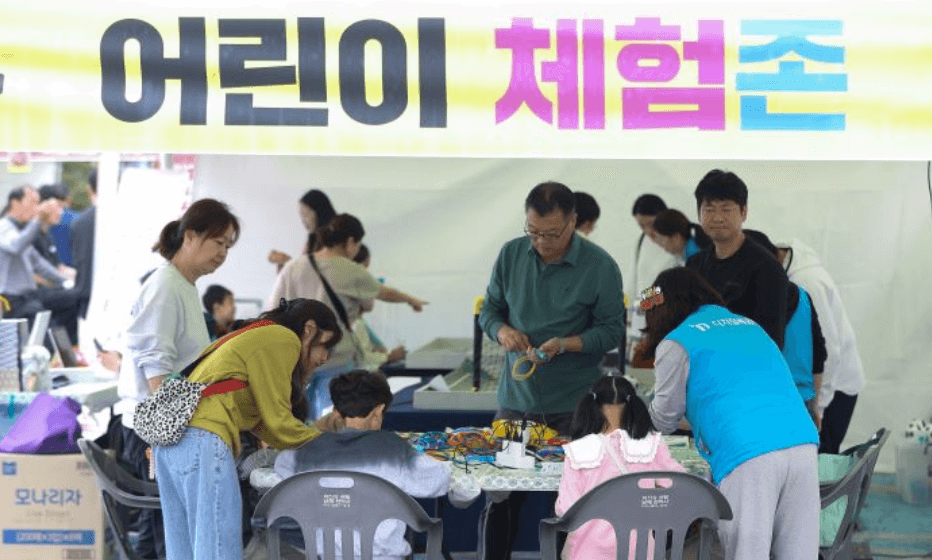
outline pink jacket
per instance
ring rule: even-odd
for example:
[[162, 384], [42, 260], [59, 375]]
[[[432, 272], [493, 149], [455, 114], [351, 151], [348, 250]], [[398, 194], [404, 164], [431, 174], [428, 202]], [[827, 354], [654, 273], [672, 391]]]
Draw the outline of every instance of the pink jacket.
[[[592, 434], [564, 446], [566, 457], [563, 474], [555, 507], [556, 513], [561, 516], [582, 496], [606, 480], [628, 473], [648, 471], [668, 471], [685, 472], [684, 467], [672, 459], [668, 448], [659, 433], [652, 433], [639, 440], [632, 439], [624, 430], [620, 429], [608, 434]], [[614, 560], [616, 556], [616, 546], [613, 528], [607, 521], [594, 520], [585, 524], [569, 535], [563, 557], [572, 560]], [[632, 533], [629, 545], [629, 558], [633, 559], [637, 535]], [[649, 539], [648, 557], [653, 557], [653, 539]], [[613, 456], [619, 460], [620, 468]]]

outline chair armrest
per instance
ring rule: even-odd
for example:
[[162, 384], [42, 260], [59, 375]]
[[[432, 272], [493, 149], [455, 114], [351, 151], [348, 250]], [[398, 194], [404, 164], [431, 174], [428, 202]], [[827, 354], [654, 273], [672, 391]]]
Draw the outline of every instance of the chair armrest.
[[143, 481], [133, 476], [118, 465], [114, 472], [114, 476], [118, 485], [122, 488], [139, 495], [159, 497], [158, 485], [154, 482]]

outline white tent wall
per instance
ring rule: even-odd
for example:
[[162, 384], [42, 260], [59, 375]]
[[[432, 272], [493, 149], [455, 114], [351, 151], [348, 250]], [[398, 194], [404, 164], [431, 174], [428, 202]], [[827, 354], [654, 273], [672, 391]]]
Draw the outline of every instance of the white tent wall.
[[7, 166], [5, 161], [0, 161], [0, 194], [3, 198], [2, 202], [5, 206], [9, 192], [15, 188], [25, 185], [31, 185], [36, 188], [46, 184], [50, 184], [59, 181], [61, 173], [61, 164], [58, 162], [31, 162], [27, 171], [23, 172], [11, 172]]
[[[629, 213], [635, 197], [652, 191], [696, 220], [693, 188], [707, 170], [718, 167], [735, 171], [750, 186], [748, 227], [762, 230], [775, 239], [796, 237], [815, 248], [839, 287], [859, 341], [868, 383], [858, 402], [846, 443], [862, 442], [879, 426], [901, 430], [911, 418], [932, 414], [932, 384], [928, 384], [928, 363], [932, 362], [932, 300], [927, 283], [932, 274], [932, 210], [925, 162], [807, 162], [699, 161], [371, 158], [206, 155], [198, 157], [194, 197], [216, 197], [229, 203], [242, 222], [242, 237], [221, 270], [198, 283], [202, 291], [210, 282], [226, 285], [240, 298], [268, 298], [276, 273], [265, 257], [272, 248], [298, 255], [306, 238], [296, 211], [297, 200], [306, 189], [320, 188], [329, 195], [337, 211], [353, 213], [363, 222], [373, 258], [373, 274], [385, 276], [389, 284], [432, 302], [418, 315], [405, 306], [379, 303], [369, 320], [388, 344], [403, 340], [410, 350], [438, 336], [470, 336], [472, 300], [483, 293], [501, 244], [522, 233], [524, 197], [534, 184], [551, 178], [596, 196], [603, 214], [592, 238], [616, 258], [626, 278], [630, 278], [632, 254], [639, 232]], [[881, 469], [893, 470], [892, 444], [881, 457]]]

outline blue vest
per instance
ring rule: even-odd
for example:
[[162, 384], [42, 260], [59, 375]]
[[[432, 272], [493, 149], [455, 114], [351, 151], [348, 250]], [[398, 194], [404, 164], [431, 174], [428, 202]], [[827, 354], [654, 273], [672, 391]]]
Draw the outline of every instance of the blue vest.
[[684, 260], [687, 260], [694, 255], [700, 252], [701, 249], [696, 241], [694, 237], [690, 237], [687, 241], [684, 250]]
[[815, 394], [813, 378], [813, 353], [812, 312], [809, 298], [806, 291], [800, 286], [796, 286], [799, 292], [799, 302], [795, 312], [787, 321], [785, 330], [784, 345], [782, 352], [790, 369], [794, 381], [800, 395], [804, 401], [815, 398]]
[[751, 320], [715, 305], [704, 305], [665, 338], [682, 344], [689, 357], [689, 374], [686, 386], [686, 416], [692, 427], [700, 453], [710, 463], [714, 480], [717, 485], [733, 470], [744, 462], [763, 454], [804, 444], [819, 444], [818, 434], [794, 385], [785, 360], [776, 345], [761, 327]]

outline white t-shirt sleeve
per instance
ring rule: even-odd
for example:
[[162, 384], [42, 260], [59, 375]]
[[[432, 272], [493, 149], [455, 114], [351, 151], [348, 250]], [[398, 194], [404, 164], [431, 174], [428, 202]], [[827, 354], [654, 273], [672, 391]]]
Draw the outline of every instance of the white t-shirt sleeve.
[[136, 312], [127, 332], [127, 347], [131, 354], [136, 370], [143, 373], [146, 379], [171, 374], [179, 354], [177, 343], [177, 337], [183, 326], [180, 301], [176, 294], [172, 292], [170, 285], [162, 284], [145, 290], [138, 304]]
[[296, 451], [292, 449], [286, 449], [281, 452], [276, 459], [274, 465], [274, 472], [283, 479], [287, 478], [295, 474], [296, 464]]
[[689, 374], [689, 358], [687, 352], [679, 343], [669, 340], [663, 340], [658, 346], [655, 353], [655, 395], [649, 407], [649, 411], [655, 427], [663, 433], [670, 433], [676, 430], [680, 419], [686, 414], [686, 384]]

